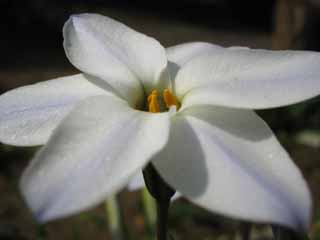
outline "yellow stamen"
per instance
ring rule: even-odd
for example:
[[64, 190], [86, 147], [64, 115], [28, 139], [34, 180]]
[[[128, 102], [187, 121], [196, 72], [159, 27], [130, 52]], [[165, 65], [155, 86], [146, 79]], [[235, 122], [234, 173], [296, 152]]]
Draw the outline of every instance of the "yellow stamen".
[[169, 108], [174, 105], [178, 108], [179, 106], [178, 102], [176, 98], [169, 89], [165, 89], [163, 92], [163, 98], [165, 103], [167, 107], [168, 108]]
[[161, 111], [160, 110], [157, 97], [158, 97], [158, 94], [156, 90], [153, 90], [150, 95], [149, 94], [147, 101], [148, 99], [148, 108], [149, 112], [153, 113], [157, 113]]

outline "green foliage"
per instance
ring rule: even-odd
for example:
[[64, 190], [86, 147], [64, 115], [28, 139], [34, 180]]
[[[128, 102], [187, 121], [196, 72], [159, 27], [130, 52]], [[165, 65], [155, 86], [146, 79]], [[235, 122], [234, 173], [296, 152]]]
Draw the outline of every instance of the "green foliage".
[[46, 230], [44, 226], [42, 225], [38, 225], [36, 231], [36, 239], [39, 240], [45, 240], [47, 236]]
[[80, 213], [79, 218], [80, 219], [85, 222], [89, 222], [94, 223], [94, 225], [101, 229], [104, 229], [107, 225], [106, 220], [103, 215], [99, 215], [95, 213], [91, 212], [82, 212], [84, 213]]

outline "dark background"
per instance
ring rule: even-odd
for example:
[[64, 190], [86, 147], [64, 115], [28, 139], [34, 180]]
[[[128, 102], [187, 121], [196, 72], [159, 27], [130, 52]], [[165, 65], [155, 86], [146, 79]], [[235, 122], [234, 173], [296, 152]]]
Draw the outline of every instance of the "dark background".
[[[0, 93], [16, 87], [61, 76], [72, 74], [77, 72], [66, 59], [62, 46], [62, 26], [71, 14], [86, 12], [97, 12], [116, 19], [139, 31], [156, 38], [166, 47], [184, 42], [197, 41], [205, 41], [225, 46], [240, 45], [255, 48], [320, 50], [320, 7], [308, 1], [296, 0], [270, 0], [250, 1], [228, 0], [176, 0], [148, 1], [120, 0], [116, 1], [98, 0], [75, 0], [63, 1], [35, 0], [0, 0]], [[109, 239], [103, 206], [69, 218], [55, 221], [42, 226], [37, 225], [21, 198], [17, 185], [22, 171], [34, 153], [35, 149], [26, 149], [0, 145], [0, 239]], [[315, 204], [313, 225], [310, 233], [313, 239], [320, 239], [319, 229], [320, 219], [319, 213], [320, 187], [320, 101], [319, 97], [307, 102], [284, 108], [262, 111], [258, 113], [267, 121], [303, 172], [312, 190]], [[179, 200], [172, 208], [170, 220], [171, 229], [176, 239], [233, 239], [238, 230], [239, 222], [213, 215], [192, 205], [184, 200]], [[124, 191], [121, 195], [126, 224], [133, 239], [151, 239], [146, 230], [139, 193], [131, 193]], [[270, 239], [270, 231], [262, 226], [255, 226], [254, 233], [257, 239]]]

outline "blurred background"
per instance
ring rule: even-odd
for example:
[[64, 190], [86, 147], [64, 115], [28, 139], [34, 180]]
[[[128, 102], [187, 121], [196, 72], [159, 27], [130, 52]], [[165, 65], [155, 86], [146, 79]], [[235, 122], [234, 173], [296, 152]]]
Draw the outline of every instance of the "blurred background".
[[[320, 50], [320, 0], [261, 0], [257, 1], [219, 0], [86, 0], [51, 1], [47, 0], [0, 0], [0, 51], [1, 55], [0, 66], [0, 93], [24, 85], [71, 74], [78, 73], [66, 59], [62, 46], [62, 26], [70, 14], [86, 12], [97, 12], [114, 18], [145, 34], [155, 37], [166, 47], [185, 42], [196, 41], [204, 41], [227, 46], [248, 46], [252, 48], [279, 49], [297, 49]], [[22, 148], [0, 145], [0, 239], [112, 239], [104, 205], [69, 218], [52, 222], [41, 226], [36, 223], [22, 199], [18, 189], [19, 177], [37, 149], [31, 148]], [[266, 120], [302, 171], [310, 186], [314, 200], [314, 218], [310, 233], [310, 238], [320, 240], [320, 97], [289, 107], [257, 112]], [[172, 205], [169, 224], [174, 239], [208, 239], [237, 239], [240, 222], [213, 215], [195, 206], [183, 199], [179, 199]], [[124, 190], [119, 197], [127, 239], [152, 239], [152, 231], [146, 221], [141, 193]], [[270, 229], [261, 225], [255, 225], [252, 234], [253, 239], [271, 239]]]

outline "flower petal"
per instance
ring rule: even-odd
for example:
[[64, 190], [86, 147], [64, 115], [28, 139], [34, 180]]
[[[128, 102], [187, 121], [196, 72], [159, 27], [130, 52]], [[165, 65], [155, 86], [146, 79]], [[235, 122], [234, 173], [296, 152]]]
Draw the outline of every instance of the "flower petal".
[[240, 108], [251, 108], [260, 109], [281, 106], [291, 104], [314, 97], [320, 94], [320, 54], [316, 52], [300, 51], [281, 51], [255, 50], [236, 47], [238, 48], [227, 48], [214, 54], [207, 54], [187, 63], [179, 72], [175, 81], [177, 94], [183, 101], [183, 107], [194, 105], [199, 105], [208, 104]]
[[73, 15], [67, 22], [64, 27], [64, 48], [69, 59], [73, 65], [82, 71], [91, 74], [107, 81], [113, 87], [118, 90], [123, 97], [128, 97], [131, 101], [135, 101], [143, 95], [143, 90], [140, 85], [139, 80], [142, 82], [144, 87], [147, 92], [156, 87], [160, 82], [161, 78], [165, 76], [167, 62], [165, 50], [158, 41], [143, 34], [137, 32], [121, 23], [104, 16], [96, 14], [81, 14], [79, 15]]
[[175, 88], [174, 84], [174, 80], [180, 68], [186, 64], [189, 61], [193, 59], [202, 55], [208, 54], [208, 52], [215, 53], [216, 51], [223, 50], [223, 47], [209, 43], [203, 42], [189, 42], [191, 43], [186, 43], [170, 47], [166, 49], [167, 56], [169, 61], [168, 64], [168, 69], [173, 82], [173, 89]]
[[309, 225], [311, 208], [310, 192], [301, 174], [265, 123], [252, 111], [203, 106], [196, 108], [190, 108], [177, 115], [172, 124], [172, 129], [168, 144], [152, 161], [163, 178], [173, 187], [187, 198], [205, 208], [224, 215], [251, 221], [274, 223], [290, 227], [298, 231], [306, 231]]
[[22, 146], [32, 146], [45, 144], [53, 131], [63, 118], [78, 101], [90, 96], [99, 95], [108, 93], [86, 80], [83, 74], [68, 76], [23, 87], [12, 90], [0, 96], [0, 141], [7, 144]]
[[142, 189], [144, 186], [145, 188], [145, 184], [142, 172], [140, 172], [134, 176], [130, 181], [128, 185], [129, 192], [130, 191], [134, 191]]
[[121, 99], [108, 96], [97, 96], [85, 100], [75, 107], [56, 130], [48, 143], [36, 156], [24, 173], [21, 182], [21, 189], [29, 205], [38, 219], [43, 222], [73, 214], [91, 207], [103, 201], [110, 195], [114, 194], [127, 184], [132, 177], [136, 175], [152, 156], [164, 147], [167, 141], [169, 129], [169, 115], [165, 113], [154, 114], [133, 110]]
[[224, 48], [218, 45], [213, 44], [204, 42], [189, 42], [191, 43], [178, 44], [180, 45], [173, 46], [166, 49], [167, 56], [169, 61], [171, 61], [177, 64], [181, 67], [182, 66], [189, 61], [197, 57], [207, 53], [210, 52], [223, 50]]

